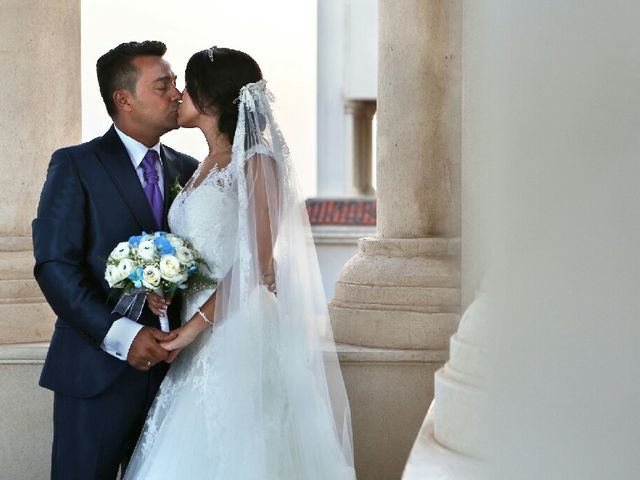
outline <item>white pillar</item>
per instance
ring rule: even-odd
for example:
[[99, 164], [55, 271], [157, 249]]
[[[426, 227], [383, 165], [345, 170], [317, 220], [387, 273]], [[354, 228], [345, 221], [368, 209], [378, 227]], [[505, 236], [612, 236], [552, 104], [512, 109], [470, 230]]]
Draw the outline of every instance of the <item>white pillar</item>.
[[343, 0], [323, 0], [318, 2], [318, 93], [317, 106], [318, 110], [317, 143], [318, 147], [317, 192], [318, 197], [341, 197], [345, 194], [344, 187], [347, 183], [344, 166], [344, 157], [346, 146], [347, 119], [344, 113], [343, 80], [342, 72], [345, 53], [344, 4]]

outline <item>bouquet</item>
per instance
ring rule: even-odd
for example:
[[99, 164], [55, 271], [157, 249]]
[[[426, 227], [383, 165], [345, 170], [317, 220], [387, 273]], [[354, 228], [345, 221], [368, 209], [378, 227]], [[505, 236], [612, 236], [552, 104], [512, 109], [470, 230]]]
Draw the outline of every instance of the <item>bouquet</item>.
[[[110, 254], [106, 263], [105, 279], [113, 291], [119, 291], [120, 295], [119, 301], [113, 311], [137, 321], [142, 311], [147, 293], [154, 292], [168, 299], [172, 298], [176, 291], [188, 288], [188, 280], [196, 275], [199, 264], [204, 263], [187, 241], [175, 235], [160, 231], [152, 234], [143, 233], [138, 236], [132, 236], [128, 241], [119, 243]], [[161, 316], [160, 321], [161, 329], [166, 332], [170, 330], [167, 316]]]

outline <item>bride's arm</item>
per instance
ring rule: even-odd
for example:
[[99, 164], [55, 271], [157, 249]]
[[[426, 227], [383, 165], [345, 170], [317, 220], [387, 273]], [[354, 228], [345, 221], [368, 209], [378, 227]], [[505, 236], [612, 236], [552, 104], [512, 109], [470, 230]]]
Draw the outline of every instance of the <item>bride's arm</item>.
[[249, 208], [253, 211], [255, 218], [255, 229], [256, 245], [260, 278], [260, 283], [266, 285], [271, 292], [276, 293], [276, 281], [273, 251], [278, 229], [279, 190], [275, 160], [269, 156], [257, 155], [247, 162], [247, 176]]

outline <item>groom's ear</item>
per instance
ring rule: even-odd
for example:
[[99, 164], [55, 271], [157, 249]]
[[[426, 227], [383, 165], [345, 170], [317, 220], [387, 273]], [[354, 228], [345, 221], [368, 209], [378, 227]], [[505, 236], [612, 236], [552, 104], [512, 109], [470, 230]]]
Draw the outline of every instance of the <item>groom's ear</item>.
[[113, 101], [115, 106], [117, 110], [128, 111], [132, 111], [131, 100], [131, 93], [127, 90], [122, 89], [116, 90], [113, 94]]

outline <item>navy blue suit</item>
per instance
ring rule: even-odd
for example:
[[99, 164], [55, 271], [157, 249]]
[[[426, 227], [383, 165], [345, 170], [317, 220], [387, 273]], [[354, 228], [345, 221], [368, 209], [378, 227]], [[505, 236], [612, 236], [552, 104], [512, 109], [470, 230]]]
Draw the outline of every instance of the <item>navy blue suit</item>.
[[[127, 363], [104, 352], [100, 346], [112, 324], [120, 315], [111, 313], [117, 298], [109, 298], [109, 288], [104, 278], [105, 260], [116, 244], [144, 231], [169, 230], [166, 221], [171, 186], [176, 178], [183, 186], [197, 167], [195, 159], [161, 145], [164, 181], [165, 212], [163, 225], [158, 226], [126, 149], [112, 126], [104, 136], [83, 144], [58, 150], [52, 156], [33, 228], [34, 253], [36, 261], [34, 274], [48, 302], [58, 317], [39, 385], [54, 391], [54, 437], [52, 459], [52, 478], [68, 480], [113, 479], [121, 462], [126, 465], [153, 397], [167, 369], [167, 365], [162, 363], [145, 372], [136, 371]], [[139, 323], [159, 328], [158, 319], [145, 307]], [[177, 326], [179, 306], [175, 301], [169, 314], [173, 327]]]

